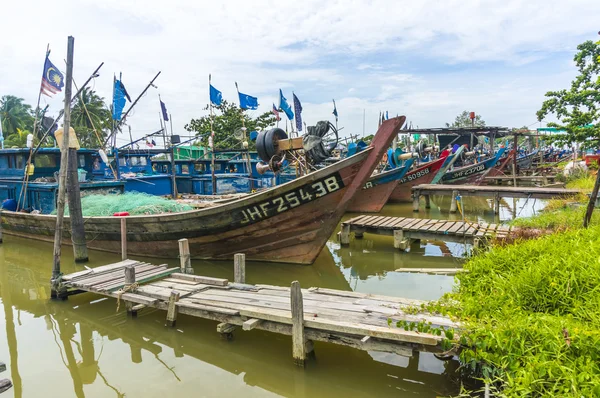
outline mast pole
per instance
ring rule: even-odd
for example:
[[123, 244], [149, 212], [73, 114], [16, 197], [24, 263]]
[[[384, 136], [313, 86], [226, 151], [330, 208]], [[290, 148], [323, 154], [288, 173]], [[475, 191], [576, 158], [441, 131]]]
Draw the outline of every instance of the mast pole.
[[210, 94], [211, 76], [209, 73], [209, 101], [210, 123], [211, 133], [209, 143], [211, 150], [211, 172], [212, 190], [212, 194], [216, 196], [217, 186], [215, 172], [215, 159], [214, 146], [215, 144], [214, 139], [213, 116], [212, 100], [210, 98]]

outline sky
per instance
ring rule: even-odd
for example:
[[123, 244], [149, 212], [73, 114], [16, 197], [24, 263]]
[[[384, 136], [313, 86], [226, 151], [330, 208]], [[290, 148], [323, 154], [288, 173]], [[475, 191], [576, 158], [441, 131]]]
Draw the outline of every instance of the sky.
[[[489, 126], [540, 127], [535, 116], [547, 91], [567, 88], [577, 72], [572, 59], [579, 42], [600, 39], [600, 0], [450, 0], [390, 1], [369, 0], [233, 1], [151, 0], [3, 1], [0, 7], [4, 40], [0, 41], [0, 95], [16, 95], [36, 106], [46, 46], [51, 45], [51, 61], [64, 72], [68, 35], [75, 36], [74, 82], [81, 85], [101, 62], [105, 62], [98, 76], [90, 86], [109, 103], [112, 92], [112, 75], [122, 73], [122, 79], [133, 100], [160, 70], [160, 76], [128, 117], [134, 139], [159, 129], [159, 93], [172, 117], [173, 132], [184, 136], [190, 134], [183, 129], [186, 123], [207, 113], [209, 75], [226, 100], [238, 102], [234, 81], [242, 92], [258, 97], [259, 109], [249, 113], [255, 116], [277, 105], [280, 87], [290, 103], [293, 91], [303, 104], [302, 120], [311, 126], [320, 120], [334, 121], [332, 98], [336, 101], [342, 136], [376, 132], [379, 112], [388, 111], [390, 116], [405, 115], [415, 128], [442, 127], [464, 110], [479, 113]], [[64, 97], [61, 92], [52, 98], [42, 97], [42, 107], [48, 104], [51, 116], [60, 111]], [[121, 135], [118, 140], [124, 144], [129, 138]]]

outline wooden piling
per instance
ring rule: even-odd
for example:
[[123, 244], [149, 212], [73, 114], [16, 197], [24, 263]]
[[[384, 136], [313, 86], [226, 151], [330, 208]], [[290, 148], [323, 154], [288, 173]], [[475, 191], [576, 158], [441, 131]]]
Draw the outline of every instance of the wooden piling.
[[346, 224], [342, 224], [341, 228], [340, 239], [340, 244], [343, 245], [349, 245], [350, 243], [350, 225]]
[[239, 253], [234, 255], [234, 282], [237, 283], [245, 283], [245, 254], [241, 253]]
[[59, 174], [57, 202], [57, 211], [53, 253], [53, 264], [51, 282], [51, 298], [66, 299], [66, 291], [61, 285], [60, 278], [61, 272], [60, 268], [61, 248], [63, 232], [64, 214], [65, 202], [68, 159], [68, 153], [67, 149], [69, 145], [70, 111], [72, 84], [74, 41], [74, 37], [68, 36], [68, 43], [66, 69], [65, 94], [64, 105], [63, 142], [61, 154]]
[[393, 231], [394, 243], [394, 248], [402, 250], [406, 250], [410, 245], [410, 240], [404, 237], [404, 231], [400, 229]]
[[304, 321], [303, 300], [300, 285], [298, 281], [293, 281], [291, 285], [290, 295], [292, 319], [292, 333], [293, 357], [295, 364], [304, 368], [306, 356]]
[[[125, 266], [124, 271], [125, 275], [124, 282], [123, 291], [130, 291], [133, 284], [136, 283], [135, 268], [132, 264]], [[135, 303], [128, 301], [126, 301], [127, 314], [135, 317], [138, 312], [133, 310]]]
[[[69, 216], [71, 228], [71, 238], [75, 262], [85, 262], [89, 261], [87, 245], [85, 234], [84, 222], [82, 213], [81, 200], [78, 171], [78, 158], [77, 149], [68, 147], [68, 154], [67, 190], [69, 210]], [[70, 131], [64, 131], [64, 134], [69, 135]]]
[[127, 221], [126, 217], [122, 217], [120, 221], [121, 233], [121, 248], [122, 260], [126, 260], [127, 258], [127, 224], [126, 226]]
[[493, 202], [494, 214], [500, 214], [500, 197], [499, 195], [495, 195]]
[[194, 271], [191, 265], [191, 259], [189, 245], [189, 241], [186, 239], [181, 239], [178, 241], [179, 245], [179, 249], [180, 265], [181, 273], [189, 274], [193, 274]]
[[173, 327], [176, 325], [177, 313], [178, 313], [176, 303], [179, 301], [180, 295], [179, 291], [172, 290], [170, 294], [167, 308], [167, 312], [166, 325], [169, 327]]
[[425, 195], [425, 207], [426, 209], [430, 209], [431, 208], [430, 199], [430, 195]]
[[419, 212], [419, 206], [420, 192], [418, 191], [414, 191], [413, 194], [413, 212]]
[[457, 211], [457, 201], [458, 191], [454, 190], [453, 189], [452, 193], [450, 211], [450, 213], [456, 213]]

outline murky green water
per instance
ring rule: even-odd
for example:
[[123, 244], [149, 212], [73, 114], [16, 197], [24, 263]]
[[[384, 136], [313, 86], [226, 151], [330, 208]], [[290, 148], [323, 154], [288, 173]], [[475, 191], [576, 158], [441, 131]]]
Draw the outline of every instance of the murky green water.
[[[167, 396], [188, 397], [358, 397], [413, 396], [434, 397], [458, 392], [453, 370], [459, 365], [454, 361], [442, 362], [427, 353], [408, 358], [392, 354], [359, 351], [323, 343], [315, 343], [316, 360], [308, 362], [306, 370], [296, 368], [291, 359], [291, 338], [260, 331], [236, 331], [234, 341], [223, 341], [215, 330], [216, 323], [183, 316], [179, 317], [176, 329], [164, 328], [165, 312], [143, 309], [137, 319], [128, 319], [123, 311], [116, 313], [116, 301], [87, 294], [77, 295], [64, 302], [48, 301], [52, 258], [52, 244], [5, 236], [4, 243], [0, 247], [0, 283], [4, 328], [0, 328], [0, 361], [7, 363], [7, 371], [0, 376], [10, 378], [15, 386], [4, 395], [19, 397], [163, 397]], [[291, 281], [298, 280], [303, 287], [316, 286], [421, 299], [435, 299], [452, 289], [453, 277], [398, 273], [393, 270], [402, 267], [435, 267], [460, 265], [469, 248], [462, 244], [438, 242], [423, 242], [412, 246], [408, 254], [393, 249], [392, 238], [365, 234], [364, 239], [352, 241], [349, 248], [341, 248], [334, 237], [313, 266], [247, 263], [246, 282], [289, 286]], [[197, 275], [233, 278], [233, 262], [197, 262], [192, 263]], [[486, 200], [466, 198], [463, 204], [466, 219], [494, 221], [494, 216]], [[508, 199], [499, 218], [508, 220], [518, 213], [523, 216], [541, 208], [544, 204]], [[461, 215], [448, 215], [449, 199], [434, 198], [432, 209], [419, 212], [418, 217], [461, 219]], [[411, 205], [389, 205], [381, 214], [388, 216], [413, 216]], [[91, 251], [91, 267], [119, 261], [119, 256]], [[65, 247], [62, 273], [76, 272], [84, 267], [73, 263], [70, 248]], [[178, 266], [178, 261], [173, 259], [170, 266]]]

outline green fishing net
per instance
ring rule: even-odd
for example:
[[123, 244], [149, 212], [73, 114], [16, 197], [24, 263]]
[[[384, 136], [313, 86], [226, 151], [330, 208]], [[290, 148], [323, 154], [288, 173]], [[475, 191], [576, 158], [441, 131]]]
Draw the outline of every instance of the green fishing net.
[[[127, 192], [123, 194], [110, 194], [104, 195], [92, 194], [83, 196], [81, 199], [82, 210], [83, 216], [111, 216], [115, 213], [120, 212], [127, 212], [131, 215], [151, 215], [155, 214], [180, 212], [192, 210], [191, 206], [184, 204], [162, 197], [144, 193], [132, 192]], [[65, 215], [69, 215], [68, 208], [65, 208]], [[53, 214], [57, 213], [54, 210]]]

